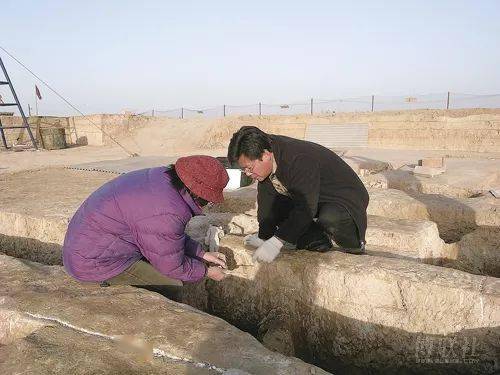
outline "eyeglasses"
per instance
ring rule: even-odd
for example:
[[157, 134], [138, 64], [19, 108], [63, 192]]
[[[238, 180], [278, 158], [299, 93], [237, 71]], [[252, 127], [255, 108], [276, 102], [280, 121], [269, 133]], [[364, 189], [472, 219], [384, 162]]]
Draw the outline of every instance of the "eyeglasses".
[[248, 175], [248, 174], [252, 174], [256, 164], [256, 159], [251, 166], [243, 167], [245, 168], [240, 168], [240, 171]]

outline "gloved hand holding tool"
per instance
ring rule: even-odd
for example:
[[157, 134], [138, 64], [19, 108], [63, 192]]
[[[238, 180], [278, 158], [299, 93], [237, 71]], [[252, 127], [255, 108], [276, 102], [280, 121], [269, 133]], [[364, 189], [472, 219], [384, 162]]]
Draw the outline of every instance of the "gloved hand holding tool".
[[204, 239], [205, 244], [209, 247], [209, 252], [217, 251], [220, 245], [220, 239], [224, 236], [224, 232], [222, 229], [222, 227], [218, 226], [210, 225], [206, 233], [205, 240]]

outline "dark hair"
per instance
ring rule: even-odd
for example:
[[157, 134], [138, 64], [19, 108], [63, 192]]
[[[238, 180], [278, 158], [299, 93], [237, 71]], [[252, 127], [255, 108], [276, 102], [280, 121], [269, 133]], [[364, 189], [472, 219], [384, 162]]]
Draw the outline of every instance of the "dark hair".
[[271, 151], [271, 140], [268, 134], [254, 126], [242, 126], [232, 137], [228, 149], [228, 160], [232, 165], [236, 164], [240, 156], [243, 155], [247, 157], [251, 160], [261, 159], [262, 155], [265, 150]]
[[182, 181], [178, 175], [175, 169], [175, 165], [171, 164], [168, 168], [169, 168], [167, 172], [170, 174], [171, 178], [171, 182], [175, 189], [180, 192], [184, 187], [191, 196], [196, 203], [201, 207], [202, 207], [206, 206], [209, 202], [206, 200], [200, 197], [195, 194], [189, 189], [187, 187]]
[[185, 185], [180, 178], [177, 173], [175, 169], [175, 165], [171, 164], [173, 165], [168, 166], [168, 173], [170, 174], [171, 178], [171, 182], [174, 187], [179, 191], [186, 187], [185, 186]]

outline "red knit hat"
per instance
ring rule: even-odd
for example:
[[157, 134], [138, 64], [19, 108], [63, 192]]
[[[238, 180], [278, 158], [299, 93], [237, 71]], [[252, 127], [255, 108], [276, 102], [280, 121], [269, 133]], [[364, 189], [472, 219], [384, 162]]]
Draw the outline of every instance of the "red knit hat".
[[229, 177], [223, 165], [218, 160], [213, 157], [201, 155], [182, 157], [177, 160], [175, 164], [175, 169], [178, 175], [181, 180], [189, 190], [198, 196], [210, 202], [219, 203], [223, 201], [223, 190], [229, 181]]

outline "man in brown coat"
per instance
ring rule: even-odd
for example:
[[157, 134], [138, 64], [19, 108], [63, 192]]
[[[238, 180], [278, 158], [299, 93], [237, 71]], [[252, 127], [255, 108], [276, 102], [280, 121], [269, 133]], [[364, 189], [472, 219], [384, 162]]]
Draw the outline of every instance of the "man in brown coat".
[[274, 260], [283, 246], [289, 249], [295, 248], [319, 251], [329, 251], [332, 245], [330, 238], [348, 253], [360, 254], [364, 252], [367, 219], [366, 210], [369, 200], [368, 192], [354, 171], [334, 152], [318, 144], [283, 136], [268, 134], [253, 126], [245, 126], [233, 134], [228, 151], [228, 157], [231, 162], [237, 165], [249, 176], [258, 181], [258, 211], [259, 233], [245, 237], [245, 243], [258, 248], [254, 255], [254, 259], [269, 262]]

